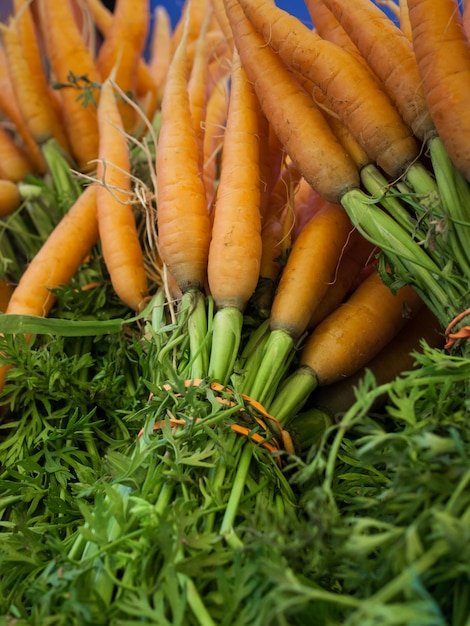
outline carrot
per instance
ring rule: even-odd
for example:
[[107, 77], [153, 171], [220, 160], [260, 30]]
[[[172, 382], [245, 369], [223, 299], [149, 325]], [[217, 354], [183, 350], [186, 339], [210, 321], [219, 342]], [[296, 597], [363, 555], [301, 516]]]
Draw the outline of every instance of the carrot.
[[470, 2], [467, 0], [465, 0], [464, 3], [462, 11], [462, 26], [466, 36], [468, 41], [470, 41]]
[[47, 166], [43, 155], [37, 143], [28, 128], [21, 112], [11, 80], [8, 70], [7, 58], [2, 44], [0, 46], [0, 111], [13, 125], [13, 129], [22, 145], [34, 168], [34, 171], [40, 174], [45, 174], [47, 170]]
[[330, 10], [325, 5], [322, 0], [305, 0], [309, 14], [313, 21], [315, 31], [321, 38], [326, 39], [334, 43], [343, 49], [354, 55], [360, 61], [366, 64], [365, 60], [356, 46], [347, 33]]
[[158, 91], [158, 100], [160, 103], [166, 77], [171, 59], [171, 40], [172, 36], [170, 15], [164, 6], [158, 5], [154, 11], [153, 29], [151, 35], [150, 46], [149, 71]]
[[180, 18], [173, 31], [172, 42], [173, 55], [183, 38], [183, 33], [186, 32], [184, 36], [186, 40], [188, 63], [190, 67], [192, 64], [194, 48], [194, 43], [198, 38], [200, 31], [205, 20], [210, 11], [211, 6], [209, 0], [185, 0], [181, 13]]
[[14, 286], [9, 282], [3, 279], [0, 279], [0, 313], [4, 313], [6, 310], [11, 296], [14, 290]]
[[213, 334], [209, 376], [224, 383], [228, 382], [240, 344], [244, 310], [257, 285], [259, 274], [261, 254], [261, 235], [258, 112], [259, 107], [253, 87], [248, 80], [235, 52], [231, 76], [231, 91], [220, 173], [208, 260], [208, 284], [217, 309], [213, 324]]
[[[69, 154], [70, 146], [61, 120], [58, 116], [56, 102], [50, 91], [48, 80], [42, 67], [38, 68], [36, 63], [31, 67], [28, 63], [28, 45], [35, 40], [21, 39], [18, 27], [17, 18], [10, 18], [8, 25], [2, 24], [1, 29], [4, 47], [7, 59], [9, 73], [16, 96], [22, 115], [31, 134], [39, 144], [43, 144], [51, 138], [55, 138], [61, 147]], [[23, 13], [23, 18], [28, 14]]]
[[[350, 408], [356, 398], [355, 390], [363, 379], [367, 371], [372, 372], [377, 387], [392, 381], [399, 375], [415, 366], [416, 352], [422, 351], [421, 341], [425, 341], [427, 345], [438, 348], [442, 347], [444, 342], [440, 325], [434, 314], [427, 307], [423, 306], [412, 319], [406, 321], [402, 328], [384, 348], [364, 366], [354, 374], [329, 385], [319, 388], [312, 394], [311, 402], [314, 406], [326, 411], [334, 417], [339, 417]], [[386, 401], [386, 396], [380, 396], [372, 406], [376, 410]]]
[[409, 18], [409, 13], [408, 9], [407, 0], [399, 0], [399, 24], [401, 30], [410, 41], [412, 41], [412, 35], [411, 26]]
[[0, 218], [6, 217], [15, 211], [21, 205], [21, 195], [17, 184], [10, 180], [6, 179], [0, 179]]
[[369, 71], [349, 53], [330, 41], [324, 40], [301, 23], [299, 19], [271, 4], [269, 0], [238, 0], [247, 16], [266, 41], [280, 56], [288, 66], [306, 76], [322, 90], [330, 105], [371, 159], [393, 179], [399, 177], [418, 156], [419, 148], [413, 136], [389, 98]]
[[[82, 37], [76, 21], [74, 12], [69, 0], [64, 0], [58, 3], [54, 0], [42, 0], [40, 7], [40, 22], [46, 49], [47, 57], [54, 78], [59, 84], [66, 85], [60, 91], [64, 123], [74, 159], [81, 171], [90, 171], [95, 166], [91, 162], [98, 157], [98, 130], [96, 114], [96, 103], [100, 97], [95, 87], [101, 80], [93, 58]], [[78, 85], [74, 85], [69, 82], [78, 79]], [[87, 89], [86, 93], [81, 92], [82, 88]]]
[[217, 172], [219, 165], [219, 160], [223, 144], [223, 140], [229, 99], [229, 89], [228, 85], [229, 77], [229, 73], [220, 79], [208, 99], [204, 124], [203, 148], [203, 179], [206, 192], [207, 202], [207, 206], [210, 207], [215, 197], [216, 184], [218, 176]]
[[262, 403], [266, 402], [275, 389], [286, 367], [289, 355], [293, 352], [295, 344], [299, 341], [306, 330], [314, 311], [326, 293], [329, 284], [334, 278], [334, 273], [349, 235], [353, 229], [349, 217], [341, 205], [329, 203], [321, 211], [314, 215], [301, 231], [293, 246], [281, 275], [272, 305], [270, 316], [270, 335], [266, 345], [262, 362], [252, 388], [247, 392]]
[[188, 82], [189, 99], [192, 121], [200, 147], [201, 166], [202, 165], [203, 153], [203, 143], [204, 129], [203, 125], [205, 117], [207, 104], [207, 89], [206, 89], [208, 73], [208, 58], [206, 42], [206, 38], [210, 15], [208, 15], [202, 25], [200, 33], [195, 43], [195, 48], [190, 75]]
[[148, 288], [143, 256], [131, 203], [130, 160], [128, 145], [113, 86], [113, 81], [109, 78], [102, 84], [98, 113], [99, 137], [99, 159], [97, 167], [97, 178], [102, 183], [97, 189], [98, 218], [100, 239], [103, 250], [103, 255], [115, 292], [133, 311], [140, 311], [144, 304]]
[[[137, 72], [139, 63], [144, 47], [149, 27], [149, 0], [117, 0], [111, 25], [100, 48], [97, 58], [97, 67], [103, 81], [110, 76], [112, 70], [114, 74], [114, 80], [123, 92], [136, 94], [137, 82]], [[120, 99], [119, 106], [120, 114], [127, 132], [131, 132], [136, 122], [136, 111], [127, 103]]]
[[[199, 164], [199, 145], [192, 121], [187, 87], [189, 71], [186, 54], [186, 41], [184, 38], [171, 60], [161, 106], [161, 125], [156, 158], [157, 180], [157, 200], [158, 204], [157, 219], [160, 252], [162, 259], [183, 293], [192, 289], [203, 290], [206, 278], [207, 262], [211, 232], [205, 192]], [[192, 244], [188, 246], [188, 236]]]
[[219, 25], [225, 39], [230, 47], [233, 48], [233, 37], [231, 27], [224, 6], [223, 0], [211, 0], [211, 5], [216, 19]]
[[345, 246], [338, 263], [331, 281], [325, 294], [311, 316], [307, 327], [311, 329], [316, 326], [339, 306], [350, 293], [359, 279], [360, 282], [360, 274], [364, 269], [366, 264], [373, 256], [376, 249], [374, 245], [368, 241], [355, 229], [351, 234]]
[[34, 172], [34, 167], [24, 150], [18, 145], [10, 134], [0, 126], [0, 178], [6, 179], [15, 182], [22, 180], [28, 173]]
[[307, 93], [302, 90], [294, 77], [286, 68], [277, 54], [267, 46], [262, 36], [257, 33], [245, 15], [237, 0], [224, 0], [236, 44], [241, 60], [249, 79], [253, 82], [260, 104], [274, 131], [283, 145], [287, 153], [306, 179], [319, 194], [336, 203], [348, 189], [357, 188], [359, 184], [357, 168], [332, 132], [321, 112]]
[[462, 26], [462, 20], [456, 0], [441, 0], [434, 2], [427, 0], [408, 0], [409, 16], [412, 32], [413, 47], [428, 107], [440, 137], [451, 159], [466, 178], [470, 181], [470, 91], [468, 84], [470, 73], [470, 50], [469, 43]]
[[327, 385], [352, 375], [369, 362], [398, 332], [403, 326], [408, 318], [416, 314], [422, 306], [422, 301], [412, 287], [407, 285], [393, 293], [383, 281], [378, 273], [374, 272], [360, 284], [348, 300], [322, 321], [311, 333], [301, 351], [299, 368], [288, 378], [278, 391], [270, 410], [281, 422], [298, 411], [303, 405], [312, 391], [319, 385]]
[[[47, 317], [55, 301], [53, 290], [69, 282], [98, 239], [98, 231], [96, 197], [96, 185], [91, 185], [81, 194], [75, 203], [56, 226], [25, 270], [9, 301], [5, 313]], [[4, 384], [4, 379], [11, 365], [0, 366], [0, 390]]]
[[370, 67], [380, 80], [384, 89], [394, 103], [406, 123], [412, 130], [415, 136], [423, 141], [435, 133], [435, 127], [428, 108], [412, 45], [407, 37], [382, 10], [369, 0], [352, 0], [345, 2], [338, 0], [322, 0], [335, 16], [363, 55]]

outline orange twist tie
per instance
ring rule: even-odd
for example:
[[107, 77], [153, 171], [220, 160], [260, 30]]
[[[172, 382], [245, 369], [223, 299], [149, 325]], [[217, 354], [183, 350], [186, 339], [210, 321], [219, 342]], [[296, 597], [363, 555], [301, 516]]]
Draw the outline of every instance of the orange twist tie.
[[470, 314], [470, 307], [455, 317], [449, 324], [446, 329], [445, 334], [447, 340], [444, 347], [449, 353], [457, 340], [462, 339], [466, 339], [470, 338], [470, 326], [465, 326], [460, 329], [454, 333], [451, 332], [453, 327], [460, 321], [465, 317]]
[[[249, 438], [261, 446], [273, 453], [283, 450], [290, 454], [296, 454], [295, 445], [291, 436], [287, 431], [283, 429], [281, 424], [274, 416], [270, 415], [260, 403], [246, 394], [240, 396], [264, 417], [262, 418], [255, 416], [251, 416], [261, 428], [265, 432], [271, 436], [270, 440], [258, 433], [254, 432], [249, 427], [238, 424], [230, 424], [231, 429], [235, 432]], [[233, 396], [233, 391], [219, 383], [212, 381], [209, 385], [210, 389], [219, 393], [225, 392]], [[198, 387], [204, 382], [202, 379], [191, 379], [184, 381], [185, 387], [195, 386]], [[187, 423], [185, 419], [169, 418], [169, 422], [172, 426], [183, 425]], [[234, 406], [237, 404], [225, 398], [217, 396], [217, 401], [226, 406]], [[160, 429], [166, 420], [160, 420], [154, 424], [154, 430]], [[168, 391], [172, 390], [171, 384], [165, 384], [162, 388]], [[140, 437], [144, 434], [143, 427], [137, 436]], [[202, 418], [196, 418], [195, 423], [202, 421]], [[281, 468], [281, 460], [278, 456], [277, 461]], [[241, 407], [242, 412], [247, 410]]]

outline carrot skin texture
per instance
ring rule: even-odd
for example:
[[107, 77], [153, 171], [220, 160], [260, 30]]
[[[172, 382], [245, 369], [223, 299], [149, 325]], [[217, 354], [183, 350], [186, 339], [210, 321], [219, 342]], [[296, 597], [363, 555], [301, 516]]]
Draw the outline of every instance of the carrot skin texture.
[[267, 46], [264, 39], [253, 27], [245, 15], [237, 0], [224, 0], [226, 10], [240, 57], [249, 79], [253, 82], [261, 107], [286, 151], [307, 180], [319, 194], [333, 202], [337, 202], [347, 190], [359, 186], [357, 169], [351, 158], [344, 150], [330, 129], [323, 115], [308, 94], [302, 90], [294, 77], [287, 69], [277, 54]]
[[248, 81], [237, 54], [233, 64], [231, 79], [231, 92], [219, 183], [216, 200], [208, 262], [208, 278], [210, 291], [218, 308], [233, 306], [243, 312], [258, 283], [261, 255], [260, 177], [259, 173], [258, 104], [252, 85]]
[[[90, 84], [100, 84], [101, 78], [93, 58], [83, 38], [76, 22], [75, 15], [69, 0], [63, 0], [59, 3], [54, 0], [40, 0], [40, 11], [41, 29], [45, 43], [47, 56], [55, 80], [63, 84], [68, 84], [70, 73], [76, 76], [86, 76]], [[70, 86], [59, 91], [62, 107], [63, 119], [73, 156], [80, 170], [85, 171], [93, 170], [95, 166], [93, 162], [98, 157], [98, 131], [96, 107], [91, 101], [85, 107], [82, 102], [76, 99], [80, 92]], [[93, 98], [97, 103], [99, 99], [99, 93], [97, 89], [92, 89]]]
[[302, 350], [300, 358], [301, 366], [311, 368], [320, 385], [326, 385], [353, 374], [378, 353], [392, 338], [406, 322], [406, 315], [414, 315], [422, 305], [422, 301], [412, 287], [408, 286], [401, 287], [394, 295], [383, 282], [379, 274], [374, 272], [362, 282], [349, 299], [326, 318], [313, 330]]
[[161, 108], [161, 125], [156, 158], [158, 211], [157, 220], [161, 258], [183, 293], [191, 289], [204, 289], [206, 279], [208, 254], [211, 235], [211, 229], [204, 185], [200, 168], [200, 147], [192, 121], [187, 87], [189, 71], [185, 48], [186, 42], [184, 38], [172, 58], [165, 85]]
[[331, 107], [349, 129], [371, 159], [375, 162], [393, 179], [403, 174], [407, 166], [417, 158], [419, 149], [414, 137], [387, 95], [371, 72], [350, 53], [332, 42], [322, 38], [303, 24], [299, 19], [273, 5], [267, 0], [238, 0], [247, 16], [266, 41], [290, 68], [305, 76], [321, 89]]
[[[362, 368], [353, 375], [317, 389], [312, 396], [312, 402], [315, 406], [327, 411], [334, 416], [346, 412], [355, 400], [355, 388], [364, 376], [367, 370], [371, 371], [378, 386], [391, 381], [397, 376], [413, 367], [415, 360], [413, 353], [420, 350], [421, 340], [425, 340], [429, 346], [439, 348], [443, 346], [444, 340], [439, 322], [427, 307], [423, 307], [411, 320], [406, 321], [403, 327], [383, 349]], [[385, 397], [381, 397], [374, 404], [375, 410], [385, 401]]]
[[344, 209], [339, 205], [329, 203], [311, 218], [301, 231], [293, 246], [281, 276], [271, 309], [270, 322], [271, 330], [283, 330], [297, 340], [307, 327], [315, 309], [318, 305], [326, 292], [329, 284], [334, 277], [334, 272], [349, 235], [353, 229], [351, 222]]
[[25, 151], [17, 144], [13, 138], [4, 128], [0, 126], [0, 178], [6, 179], [14, 182], [18, 182], [24, 178], [28, 173], [34, 172], [34, 167]]
[[98, 218], [100, 237], [105, 262], [114, 288], [118, 296], [134, 311], [140, 311], [148, 294], [148, 287], [143, 255], [137, 231], [135, 219], [130, 201], [131, 194], [130, 171], [130, 159], [127, 141], [112, 82], [108, 79], [102, 84], [100, 102], [98, 107], [99, 141], [99, 159], [97, 169], [97, 178], [100, 183], [97, 192]]
[[409, 39], [378, 6], [369, 0], [322, 0], [335, 16], [358, 48], [372, 70], [380, 80], [386, 92], [395, 104], [403, 119], [412, 130], [415, 136], [423, 142], [435, 133], [435, 127], [426, 100], [413, 48]]
[[12, 181], [5, 179], [0, 179], [0, 218], [6, 217], [15, 211], [21, 205], [21, 195], [18, 186]]
[[412, 42], [430, 114], [449, 155], [456, 166], [469, 181], [470, 179], [470, 43], [463, 29], [462, 20], [457, 3], [453, 0], [440, 0], [434, 3], [427, 0], [408, 0], [409, 18], [412, 31]]

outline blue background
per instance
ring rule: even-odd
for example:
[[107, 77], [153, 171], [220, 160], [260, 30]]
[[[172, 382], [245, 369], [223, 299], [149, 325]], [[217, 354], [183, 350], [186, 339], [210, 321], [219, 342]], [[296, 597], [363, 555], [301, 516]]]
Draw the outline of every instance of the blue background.
[[[276, 0], [276, 5], [281, 8], [296, 16], [303, 21], [309, 26], [312, 26], [312, 22], [307, 9], [303, 0]], [[181, 8], [183, 4], [183, 0], [152, 0], [151, 5], [155, 6], [158, 4], [165, 6], [171, 17], [173, 27], [179, 18], [181, 12]], [[389, 11], [385, 10], [381, 7], [388, 15], [391, 15]]]

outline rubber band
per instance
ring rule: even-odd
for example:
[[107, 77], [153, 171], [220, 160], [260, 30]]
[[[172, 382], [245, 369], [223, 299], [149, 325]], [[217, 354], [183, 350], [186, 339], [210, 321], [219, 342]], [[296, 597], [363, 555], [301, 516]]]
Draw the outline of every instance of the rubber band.
[[455, 333], [451, 332], [453, 327], [460, 321], [465, 317], [470, 314], [470, 308], [469, 308], [459, 314], [450, 322], [445, 331], [446, 341], [444, 348], [450, 352], [454, 345], [458, 340], [470, 338], [470, 326], [465, 326], [460, 329]]
[[[268, 435], [264, 437], [253, 428], [237, 423], [230, 424], [231, 430], [246, 437], [273, 453], [284, 451], [291, 455], [296, 454], [296, 444], [291, 436], [274, 416], [270, 415], [260, 403], [246, 394], [240, 394], [250, 407], [262, 415], [262, 417], [253, 414], [243, 407], [239, 410], [245, 413]], [[160, 420], [154, 423], [154, 430], [159, 430], [168, 421], [172, 427], [187, 424], [186, 420], [171, 417], [167, 420]], [[234, 392], [220, 383], [210, 382], [209, 388], [219, 394], [225, 393], [233, 396]], [[184, 381], [185, 387], [199, 387], [204, 383], [204, 379], [189, 379]], [[217, 401], [226, 406], [236, 406], [236, 402], [220, 396], [216, 396]], [[163, 389], [169, 391], [174, 390], [171, 384], [164, 384]], [[143, 427], [138, 434], [138, 438], [142, 436], [144, 432]], [[195, 418], [194, 423], [201, 422], [203, 418]], [[281, 466], [281, 458], [277, 457], [278, 466]], [[182, 395], [177, 392], [177, 396]]]

